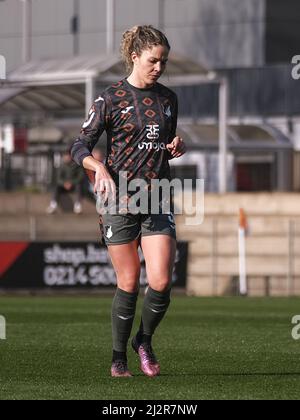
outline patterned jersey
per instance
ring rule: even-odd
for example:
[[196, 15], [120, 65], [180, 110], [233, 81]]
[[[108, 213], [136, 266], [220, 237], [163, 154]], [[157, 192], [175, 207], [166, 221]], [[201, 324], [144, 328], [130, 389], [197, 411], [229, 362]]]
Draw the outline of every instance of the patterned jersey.
[[150, 88], [141, 89], [133, 86], [125, 79], [108, 88], [94, 101], [86, 121], [83, 123], [79, 138], [74, 142], [71, 152], [74, 160], [80, 165], [85, 157], [90, 156], [94, 147], [104, 130], [107, 132], [107, 150], [106, 167], [117, 185], [119, 181], [119, 171], [127, 171], [127, 181], [138, 178], [145, 180], [149, 186], [152, 179], [170, 179], [170, 169], [168, 161], [172, 157], [166, 148], [166, 144], [170, 143], [176, 135], [177, 117], [177, 98], [175, 93], [161, 84], [157, 83]]

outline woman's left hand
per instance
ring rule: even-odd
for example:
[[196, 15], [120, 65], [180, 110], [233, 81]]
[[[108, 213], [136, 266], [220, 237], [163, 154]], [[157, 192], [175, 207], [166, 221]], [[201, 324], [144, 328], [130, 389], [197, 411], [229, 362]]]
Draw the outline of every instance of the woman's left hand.
[[166, 147], [167, 149], [171, 154], [173, 158], [177, 158], [181, 156], [186, 153], [186, 147], [184, 142], [181, 137], [177, 136], [176, 136], [171, 143], [167, 144]]

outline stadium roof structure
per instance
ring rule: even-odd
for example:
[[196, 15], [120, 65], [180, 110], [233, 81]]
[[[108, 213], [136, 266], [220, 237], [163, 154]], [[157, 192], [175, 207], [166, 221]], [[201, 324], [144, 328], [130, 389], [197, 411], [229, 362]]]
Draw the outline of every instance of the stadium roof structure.
[[83, 85], [55, 85], [51, 86], [43, 85], [44, 86], [9, 87], [5, 87], [0, 90], [0, 108], [2, 116], [7, 116], [8, 115], [12, 117], [18, 116], [22, 117], [30, 115], [33, 117], [35, 113], [43, 114], [50, 113], [56, 115], [58, 115], [64, 111], [72, 113], [74, 111], [81, 113], [85, 106], [85, 94]]
[[[0, 91], [0, 110], [3, 117], [16, 115], [26, 118], [26, 114], [32, 116], [36, 114], [45, 115], [49, 113], [53, 115], [66, 112], [71, 115], [85, 108], [86, 116], [95, 97], [95, 84], [105, 86], [124, 78], [125, 70], [118, 54], [107, 54], [92, 56], [76, 56], [71, 58], [35, 61], [28, 62], [9, 74], [5, 83], [0, 83], [3, 87]], [[226, 163], [227, 137], [228, 92], [227, 79], [219, 76], [214, 72], [210, 71], [200, 64], [170, 52], [167, 70], [160, 80], [164, 84], [168, 86], [182, 86], [206, 83], [217, 83], [219, 87], [219, 140], [220, 162], [220, 192], [226, 192]]]
[[[54, 112], [78, 110], [83, 109], [87, 112], [94, 98], [95, 85], [106, 85], [122, 79], [126, 73], [119, 55], [111, 55], [87, 56], [78, 56], [71, 58], [34, 61], [28, 62], [9, 74], [7, 82], [0, 91], [0, 106], [2, 113], [18, 113], [18, 109], [24, 113], [38, 111]], [[162, 76], [161, 82], [169, 86], [179, 86], [212, 82], [216, 79], [216, 74], [209, 71], [199, 64], [175, 54], [170, 54], [166, 75]]]
[[[23, 86], [28, 85], [35, 86], [45, 84], [50, 85], [81, 83], [85, 83], [86, 79], [91, 78], [100, 78], [105, 84], [114, 82], [124, 77], [125, 71], [123, 64], [120, 58], [116, 53], [111, 55], [83, 56], [78, 56], [66, 59], [59, 59], [35, 61], [28, 62], [16, 70], [9, 74], [8, 80], [13, 83], [20, 82]], [[215, 73], [209, 71], [201, 65], [181, 56], [171, 53], [169, 57], [166, 75], [161, 78], [162, 82], [171, 85], [176, 85], [191, 84], [192, 81], [196, 83], [215, 77]]]
[[[249, 124], [241, 123], [239, 124], [228, 124], [227, 129], [228, 149], [233, 151], [238, 150], [248, 150], [257, 151], [257, 154], [261, 153], [262, 149], [269, 150], [292, 149], [293, 146], [289, 138], [277, 128], [267, 123], [259, 124]], [[188, 119], [180, 119], [178, 123], [178, 134], [182, 136], [186, 140], [189, 150], [218, 150], [218, 145], [219, 135], [218, 126], [214, 124], [203, 123], [203, 121], [192, 121]]]

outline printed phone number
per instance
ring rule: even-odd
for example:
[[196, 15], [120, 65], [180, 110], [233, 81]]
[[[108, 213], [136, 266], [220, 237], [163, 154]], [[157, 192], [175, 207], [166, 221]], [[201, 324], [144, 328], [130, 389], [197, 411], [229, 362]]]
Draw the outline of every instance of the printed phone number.
[[94, 286], [103, 285], [116, 285], [116, 277], [114, 271], [112, 267], [108, 267], [97, 265], [92, 265], [88, 267], [84, 266], [79, 266], [78, 268], [68, 265], [49, 265], [45, 267], [43, 274], [43, 280], [45, 285], [50, 286], [63, 286], [90, 285]]

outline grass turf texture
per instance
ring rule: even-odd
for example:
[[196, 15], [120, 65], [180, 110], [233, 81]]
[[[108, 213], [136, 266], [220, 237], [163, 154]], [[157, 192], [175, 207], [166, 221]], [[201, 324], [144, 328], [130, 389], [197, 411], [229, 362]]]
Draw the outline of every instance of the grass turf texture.
[[[135, 376], [131, 378], [110, 378], [111, 352], [110, 297], [0, 297], [0, 314], [7, 318], [7, 340], [0, 340], [0, 399], [137, 399], [300, 399], [300, 341], [293, 340], [291, 336], [292, 325], [291, 320], [295, 314], [300, 314], [300, 300], [279, 298], [269, 299], [221, 298], [198, 298], [174, 297], [168, 314], [156, 333], [154, 345], [162, 367], [162, 376], [148, 379], [139, 372], [136, 355], [129, 349], [129, 366]], [[135, 324], [135, 331], [139, 322], [140, 302]]]

